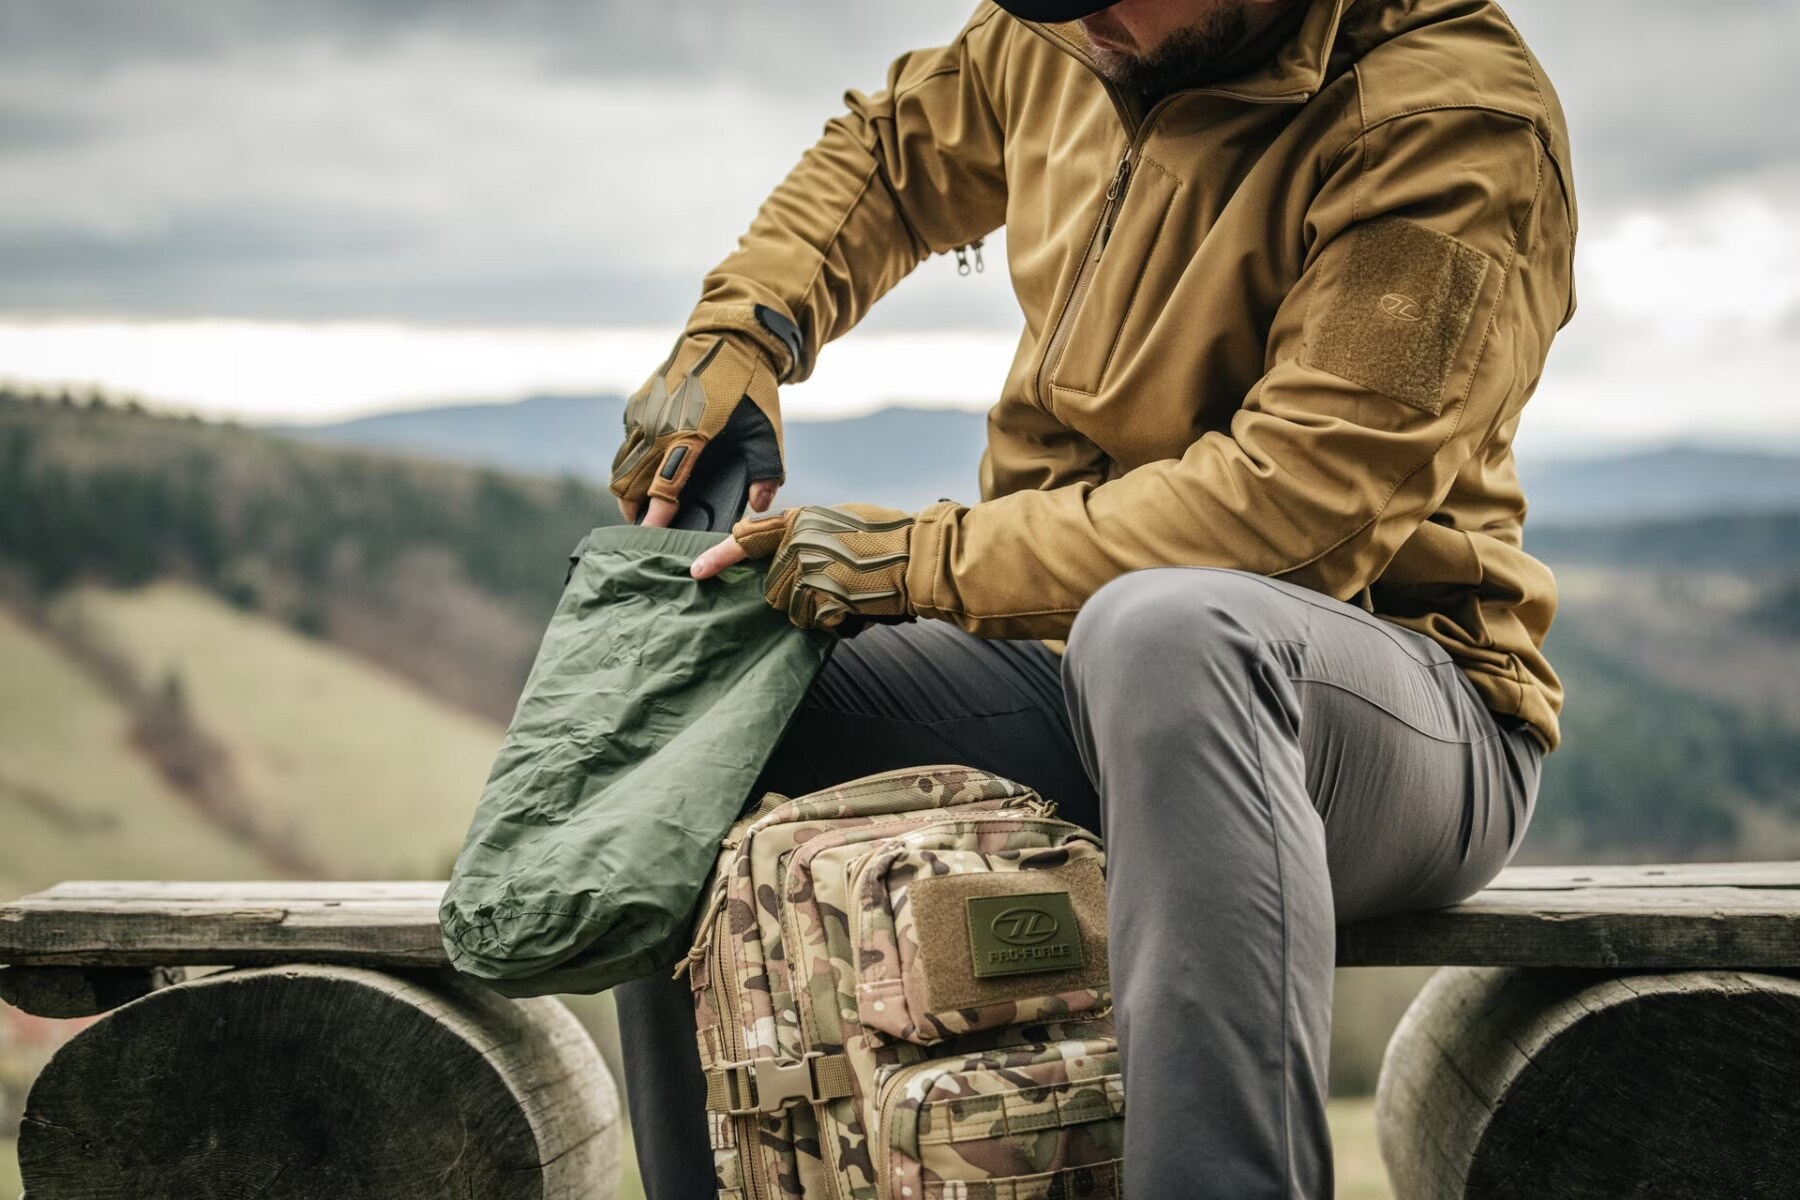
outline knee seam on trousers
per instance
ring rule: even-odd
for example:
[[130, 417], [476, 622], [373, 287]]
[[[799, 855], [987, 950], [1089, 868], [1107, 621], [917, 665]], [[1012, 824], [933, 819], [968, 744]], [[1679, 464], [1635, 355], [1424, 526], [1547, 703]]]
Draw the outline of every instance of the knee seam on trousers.
[[[1402, 652], [1422, 665], [1435, 668], [1446, 664], [1419, 658], [1400, 636], [1399, 632], [1414, 633], [1432, 647], [1438, 645], [1429, 638], [1384, 620], [1377, 615], [1313, 589], [1265, 575], [1236, 569], [1194, 565], [1181, 565], [1169, 569], [1196, 571], [1223, 571], [1244, 577], [1290, 599], [1305, 603], [1316, 610], [1364, 624], [1372, 621], [1377, 629], [1389, 638]], [[1296, 595], [1287, 591], [1283, 584], [1304, 594]]]
[[[1292, 1033], [1290, 1023], [1290, 986], [1291, 964], [1289, 931], [1288, 890], [1285, 883], [1285, 864], [1281, 848], [1279, 827], [1273, 814], [1260, 724], [1252, 718], [1251, 727], [1261, 793], [1275, 861], [1277, 886], [1281, 899], [1282, 934], [1281, 939], [1281, 1062], [1280, 1098], [1282, 1138], [1282, 1164], [1285, 1194], [1292, 1195], [1294, 1183], [1293, 1175], [1292, 1120], [1289, 1097], [1292, 1067], [1290, 1052]], [[1254, 681], [1247, 661], [1244, 668], [1247, 711], [1255, 713]]]
[[1481, 746], [1503, 734], [1496, 723], [1493, 729], [1481, 738], [1470, 740], [1446, 737], [1423, 728], [1413, 721], [1375, 699], [1336, 681], [1310, 676], [1291, 677], [1295, 686], [1312, 685], [1328, 689], [1350, 697], [1370, 706], [1421, 736], [1443, 744], [1467, 747]]

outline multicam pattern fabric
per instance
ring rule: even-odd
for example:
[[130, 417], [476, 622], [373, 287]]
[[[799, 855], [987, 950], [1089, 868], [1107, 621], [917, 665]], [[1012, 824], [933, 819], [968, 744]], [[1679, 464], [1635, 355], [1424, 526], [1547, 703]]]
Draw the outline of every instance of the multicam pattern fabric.
[[959, 1195], [951, 1186], [1064, 1175], [1061, 1185], [1072, 1195], [1107, 1194], [1075, 1185], [1084, 1181], [1091, 1185], [1112, 1172], [1122, 1155], [1124, 1097], [1115, 1042], [1110, 1037], [934, 1062], [890, 1079], [884, 1090], [882, 1134], [889, 1174], [890, 1196]]
[[[695, 946], [689, 956], [700, 1052], [707, 1069], [759, 1059], [796, 1060], [809, 1053], [839, 1056], [850, 1065], [854, 1095], [762, 1113], [709, 1114], [719, 1188], [729, 1200], [797, 1197], [845, 1200], [914, 1200], [925, 1195], [1033, 1200], [1037, 1197], [1114, 1194], [1110, 1171], [1122, 1118], [1106, 1080], [1118, 1071], [1104, 995], [1044, 997], [1019, 1005], [1012, 1021], [973, 1019], [967, 1031], [934, 1028], [950, 1045], [928, 1045], [863, 1021], [858, 1002], [858, 972], [886, 954], [901, 963], [905, 888], [934, 853], [958, 855], [963, 870], [1018, 871], [1101, 852], [1090, 835], [1053, 817], [1053, 806], [1018, 784], [962, 767], [931, 767], [873, 776], [792, 801], [773, 796], [728, 836]], [[873, 863], [901, 888], [897, 915], [886, 890], [873, 910], [864, 900]]]

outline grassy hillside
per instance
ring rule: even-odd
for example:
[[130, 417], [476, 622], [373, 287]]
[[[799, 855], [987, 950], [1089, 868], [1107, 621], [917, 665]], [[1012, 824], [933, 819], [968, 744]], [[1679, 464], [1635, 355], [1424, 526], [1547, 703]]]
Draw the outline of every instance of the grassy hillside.
[[262, 878], [279, 872], [257, 849], [226, 835], [173, 788], [133, 746], [131, 717], [113, 697], [42, 635], [0, 609], [0, 829], [0, 893], [12, 896], [70, 878], [131, 878], [151, 874], [194, 879]]
[[241, 608], [344, 645], [496, 722], [507, 718], [563, 579], [567, 553], [589, 528], [617, 517], [611, 497], [592, 487], [297, 443], [232, 427], [150, 416], [141, 412], [26, 401], [0, 394], [0, 559], [33, 591], [56, 592], [85, 581], [130, 587], [169, 577], [186, 579]]
[[317, 863], [332, 875], [354, 878], [443, 878], [499, 745], [500, 728], [446, 704], [356, 656], [230, 606], [190, 585], [166, 581], [131, 593], [84, 587], [62, 599], [58, 612], [120, 648], [146, 680], [180, 680], [197, 724], [228, 747], [236, 786], [261, 823], [258, 835], [287, 842], [299, 861]]
[[[293, 873], [297, 860], [306, 873], [368, 878], [441, 877], [456, 849], [501, 733], [499, 728], [354, 655], [261, 616], [243, 612], [187, 583], [165, 582], [124, 592], [85, 584], [31, 609], [31, 621], [0, 605], [0, 828], [0, 894], [9, 897], [68, 878], [263, 879]], [[169, 778], [146, 738], [140, 700], [159, 697], [169, 679], [178, 679], [191, 726], [213, 746], [230, 791], [197, 799], [191, 777]], [[32, 1074], [74, 1023], [32, 1021], [0, 1005], [0, 1197], [17, 1194], [8, 1132]], [[570, 1002], [616, 1064], [617, 1038], [608, 999], [583, 997]]]

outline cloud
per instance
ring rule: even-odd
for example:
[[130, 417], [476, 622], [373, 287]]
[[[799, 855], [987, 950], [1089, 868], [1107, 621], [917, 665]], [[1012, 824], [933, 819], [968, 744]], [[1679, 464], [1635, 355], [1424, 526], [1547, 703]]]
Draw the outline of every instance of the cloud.
[[[438, 4], [317, 0], [301, 5], [239, 0], [227, 5], [151, 0], [124, 7], [79, 0], [7, 5], [0, 3], [0, 284], [0, 310], [31, 316], [217, 316], [498, 323], [625, 324], [677, 320], [695, 299], [703, 272], [729, 251], [760, 201], [837, 110], [845, 79], [877, 87], [888, 54], [930, 26], [941, 41], [961, 24], [963, 4], [939, 1], [834, 18], [824, 6], [655, 5], [547, 0]], [[1002, 287], [972, 288], [941, 263], [884, 307], [876, 327], [1012, 326], [1017, 311]]]
[[1792, 47], [1800, 43], [1800, 7], [1789, 0], [1720, 0], [1706, 5], [1680, 0], [1513, 0], [1506, 6], [1522, 36], [1541, 60], [1563, 103], [1571, 130], [1578, 193], [1597, 210], [1690, 193], [1734, 176], [1750, 176], [1800, 162], [1800, 125], [1788, 117], [1800, 104], [1800, 77], [1791, 68]]
[[1741, 340], [1757, 341], [1779, 336], [1785, 315], [1800, 303], [1800, 206], [1777, 207], [1764, 196], [1734, 190], [1673, 208], [1641, 209], [1627, 213], [1584, 244], [1581, 282], [1587, 296], [1636, 333], [1661, 344], [1683, 347]]
[[335, 51], [386, 55], [421, 37], [449, 39], [494, 49], [502, 55], [526, 52], [549, 70], [619, 79], [730, 81], [765, 91], [817, 90], [826, 76], [809, 64], [848, 68], [851, 73], [828, 86], [839, 92], [852, 81], [873, 86], [890, 59], [905, 48], [945, 43], [976, 7], [974, 0], [910, 0], [905, 4], [844, 4], [836, 0], [657, 0], [305, 0], [132, 0], [8, 0], [0, 9], [0, 35], [12, 58], [51, 62], [93, 73], [153, 61], [199, 68], [250, 47], [309, 43]]
[[[539, 392], [627, 394], [639, 386], [675, 336], [674, 328], [609, 330], [455, 328], [349, 323], [288, 323], [221, 321], [22, 324], [0, 320], [0, 383], [9, 375], [23, 383], [99, 386], [116, 393], [142, 395], [159, 406], [217, 416], [305, 422], [447, 401], [502, 400]], [[967, 408], [988, 406], [1005, 378], [1015, 346], [1004, 333], [863, 334], [837, 345], [807, 382], [783, 389], [783, 412], [796, 419], [854, 416], [892, 403]]]
[[[730, 249], [760, 200], [837, 110], [844, 87], [876, 88], [900, 49], [946, 41], [974, 7], [971, 0], [875, 5], [824, 0], [334, 0], [0, 0], [0, 313], [35, 319], [222, 317], [564, 327], [672, 325], [694, 300], [702, 273]], [[1613, 338], [1643, 336], [1645, 297], [1672, 304], [1642, 264], [1709, 259], [1723, 265], [1698, 281], [1712, 303], [1741, 291], [1735, 272], [1768, 277], [1721, 228], [1680, 250], [1682, 231], [1727, 197], [1761, 207], [1779, 227], [1800, 203], [1800, 78], [1785, 61], [1800, 36], [1800, 7], [1789, 0], [1515, 0], [1508, 9], [1560, 92], [1571, 121], [1583, 222], [1583, 308], [1558, 351], [1571, 366], [1607, 359]], [[960, 280], [947, 260], [928, 263], [870, 316], [869, 329], [1012, 332], [1020, 319], [1005, 283], [1003, 236], [992, 241], [987, 275]], [[1790, 336], [1771, 326], [1739, 323], [1768, 339]]]

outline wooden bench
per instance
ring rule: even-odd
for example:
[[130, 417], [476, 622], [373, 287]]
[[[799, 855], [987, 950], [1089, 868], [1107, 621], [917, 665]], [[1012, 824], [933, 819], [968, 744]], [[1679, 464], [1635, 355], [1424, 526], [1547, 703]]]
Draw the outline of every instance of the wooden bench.
[[[71, 1040], [42, 1074], [30, 1095], [19, 1149], [29, 1200], [468, 1196], [491, 1200], [605, 1200], [616, 1176], [620, 1112], [613, 1085], [587, 1036], [555, 1001], [506, 1002], [446, 971], [435, 919], [441, 884], [68, 883], [0, 908], [0, 997], [41, 1016], [108, 1014]], [[1783, 974], [1800, 967], [1800, 863], [1628, 868], [1514, 868], [1459, 907], [1342, 928], [1338, 956], [1342, 966], [1440, 965], [1389, 1045], [1376, 1098], [1381, 1145], [1398, 1200], [1790, 1197], [1800, 1189], [1800, 983]]]

